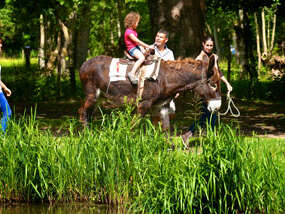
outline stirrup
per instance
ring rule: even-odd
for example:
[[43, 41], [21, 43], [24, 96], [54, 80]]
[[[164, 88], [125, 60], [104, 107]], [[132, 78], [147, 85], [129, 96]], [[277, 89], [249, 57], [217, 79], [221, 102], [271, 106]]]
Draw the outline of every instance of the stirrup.
[[138, 83], [138, 81], [136, 77], [130, 72], [127, 74], [128, 78], [132, 84], [137, 85]]

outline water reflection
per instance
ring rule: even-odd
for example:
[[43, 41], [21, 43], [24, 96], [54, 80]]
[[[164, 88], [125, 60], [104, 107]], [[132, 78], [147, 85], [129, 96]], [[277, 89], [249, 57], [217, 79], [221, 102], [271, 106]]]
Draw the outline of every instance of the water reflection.
[[14, 203], [10, 204], [4, 204], [0, 205], [0, 214], [44, 214], [48, 213], [57, 214], [85, 214], [89, 213], [100, 214], [115, 214], [124, 213], [123, 211], [117, 208], [108, 206], [106, 205], [101, 205], [89, 203], [61, 203], [52, 205], [39, 203], [41, 204], [32, 204], [18, 203], [12, 204]]

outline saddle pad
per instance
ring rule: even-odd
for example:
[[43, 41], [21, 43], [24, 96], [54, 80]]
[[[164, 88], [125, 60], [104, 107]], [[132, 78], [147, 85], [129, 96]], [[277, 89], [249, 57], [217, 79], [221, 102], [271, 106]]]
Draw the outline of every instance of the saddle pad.
[[113, 58], [111, 64], [110, 63], [109, 74], [110, 82], [124, 80], [126, 80], [126, 74], [127, 66], [129, 65], [121, 64], [119, 62], [119, 58]]
[[[109, 74], [110, 82], [118, 81], [122, 80], [126, 80], [126, 75], [128, 64], [121, 64], [119, 60], [119, 58], [113, 58], [111, 62], [109, 70]], [[142, 71], [144, 78], [145, 79], [152, 79], [156, 80], [157, 77], [159, 72], [160, 65], [160, 61], [159, 59], [157, 63], [153, 63], [149, 65], [144, 65], [140, 68], [139, 68], [141, 73]]]

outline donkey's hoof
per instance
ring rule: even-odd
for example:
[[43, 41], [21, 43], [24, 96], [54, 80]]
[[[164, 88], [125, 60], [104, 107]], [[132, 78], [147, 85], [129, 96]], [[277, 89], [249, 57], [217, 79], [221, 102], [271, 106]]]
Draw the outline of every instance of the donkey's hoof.
[[191, 131], [189, 131], [187, 132], [181, 136], [182, 141], [184, 146], [187, 147], [188, 147], [189, 142], [189, 138], [194, 135], [193, 134]]

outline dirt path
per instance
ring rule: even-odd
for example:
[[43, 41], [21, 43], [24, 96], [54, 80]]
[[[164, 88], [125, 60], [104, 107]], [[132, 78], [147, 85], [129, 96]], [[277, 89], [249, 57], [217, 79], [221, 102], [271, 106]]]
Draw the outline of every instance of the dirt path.
[[[242, 131], [246, 135], [253, 135], [253, 133], [257, 135], [271, 137], [285, 138], [285, 103], [261, 102], [250, 102], [238, 101], [237, 104], [240, 110], [241, 114], [239, 118], [235, 119], [238, 123]], [[226, 121], [231, 119], [228, 115], [225, 119]]]
[[[233, 124], [240, 128], [241, 134], [248, 136], [254, 135], [272, 137], [281, 138], [285, 138], [285, 103], [263, 102], [251, 102], [233, 99], [240, 112], [240, 117], [236, 118], [229, 115], [221, 117], [221, 122], [229, 124], [233, 123]], [[42, 120], [47, 124], [51, 121], [57, 120], [57, 122], [50, 123], [57, 127], [61, 122], [67, 118], [78, 118], [77, 110], [80, 106], [80, 101], [76, 100], [72, 100], [70, 101], [41, 103], [37, 104], [37, 119]], [[185, 117], [185, 105], [178, 100], [177, 103], [177, 114], [172, 118], [171, 123], [176, 125], [182, 132], [186, 130], [189, 125], [193, 122], [193, 117]], [[32, 105], [16, 104], [10, 104], [18, 116], [23, 114], [25, 107], [28, 113]], [[221, 111], [224, 112], [226, 108], [224, 105]]]

